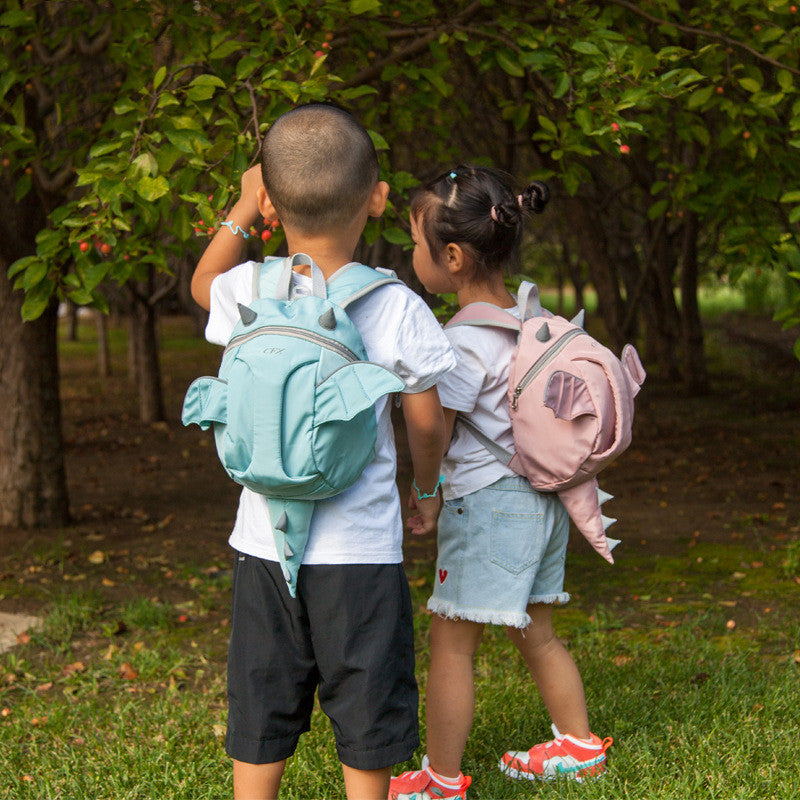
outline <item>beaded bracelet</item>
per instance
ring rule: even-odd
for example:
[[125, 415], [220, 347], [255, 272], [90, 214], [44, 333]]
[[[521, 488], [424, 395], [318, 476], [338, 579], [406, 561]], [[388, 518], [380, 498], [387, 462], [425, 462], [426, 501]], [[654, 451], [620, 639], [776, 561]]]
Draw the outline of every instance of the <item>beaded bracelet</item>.
[[249, 239], [251, 234], [239, 227], [241, 226], [235, 225], [230, 221], [225, 221], [220, 223], [220, 227], [226, 227], [235, 235], [239, 233], [243, 235], [244, 239]]
[[415, 490], [417, 494], [417, 499], [425, 499], [432, 498], [437, 496], [439, 487], [444, 483], [444, 476], [440, 475], [432, 493], [428, 494], [426, 493], [422, 493], [416, 483], [415, 479], [412, 480], [412, 485]]

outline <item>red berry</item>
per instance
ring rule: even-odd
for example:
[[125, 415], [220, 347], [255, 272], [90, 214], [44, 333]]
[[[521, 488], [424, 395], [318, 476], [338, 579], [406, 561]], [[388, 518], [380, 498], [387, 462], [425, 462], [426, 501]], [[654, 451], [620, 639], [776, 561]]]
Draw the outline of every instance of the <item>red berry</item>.
[[216, 230], [212, 227], [208, 227], [207, 232], [208, 235], [213, 235], [215, 231]]
[[325, 41], [324, 43], [323, 41], [322, 48], [325, 50], [329, 49], [331, 45], [330, 44], [329, 42]]
[[751, 135], [750, 131], [746, 130], [745, 130], [742, 135], [744, 139], [749, 139]]
[[620, 127], [618, 123], [614, 122], [611, 125], [611, 129], [616, 132], [620, 130]]
[[272, 237], [272, 234], [270, 230], [264, 230], [261, 235], [262, 240], [266, 242], [267, 241]]
[[85, 252], [89, 250], [90, 246], [88, 242], [84, 241], [83, 241], [79, 243], [79, 248], [81, 252]]
[[324, 52], [321, 50], [319, 50], [314, 53], [316, 59], [322, 58], [324, 56]]
[[184, 623], [188, 621], [188, 617], [187, 616], [182, 614], [178, 618], [178, 620], [180, 623]]
[[626, 155], [630, 153], [630, 148], [628, 145], [624, 144], [619, 147], [619, 152]]
[[111, 253], [112, 249], [111, 245], [108, 243], [104, 243], [100, 245], [100, 252], [106, 255], [110, 253]]
[[2, 166], [6, 168], [10, 166], [11, 162], [9, 158], [5, 157], [2, 161]]
[[202, 233], [202, 228], [198, 227], [194, 227], [194, 232], [198, 234]]

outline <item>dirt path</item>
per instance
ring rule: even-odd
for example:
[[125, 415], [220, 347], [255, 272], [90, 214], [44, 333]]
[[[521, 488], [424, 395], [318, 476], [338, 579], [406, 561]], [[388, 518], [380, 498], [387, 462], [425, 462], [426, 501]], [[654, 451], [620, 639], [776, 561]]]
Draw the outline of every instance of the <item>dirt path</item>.
[[[218, 464], [210, 435], [183, 427], [176, 421], [144, 428], [135, 420], [135, 404], [120, 362], [115, 375], [103, 384], [95, 377], [92, 357], [65, 359], [62, 370], [68, 477], [75, 523], [64, 531], [0, 531], [0, 611], [37, 613], [47, 593], [66, 584], [97, 588], [112, 601], [154, 592], [164, 600], [181, 598], [181, 587], [172, 579], [181, 564], [211, 571], [228, 563], [227, 537], [239, 494]], [[628, 553], [670, 554], [684, 550], [696, 541], [780, 541], [800, 537], [800, 366], [790, 353], [794, 337], [768, 321], [739, 318], [715, 324], [709, 330], [710, 363], [714, 374], [712, 395], [695, 399], [683, 398], [675, 388], [650, 378], [638, 401], [634, 443], [628, 452], [602, 476], [601, 485], [617, 498], [603, 510], [620, 520], [612, 532]], [[177, 421], [183, 392], [193, 376], [216, 372], [217, 352], [204, 346], [188, 361], [184, 352], [165, 349], [163, 366], [170, 417]], [[402, 430], [398, 430], [399, 482], [404, 492], [410, 480]], [[432, 541], [409, 541], [406, 554], [410, 559], [433, 558]], [[188, 330], [188, 322], [179, 320], [164, 323], [168, 334], [170, 326]], [[576, 536], [573, 548], [589, 547]]]

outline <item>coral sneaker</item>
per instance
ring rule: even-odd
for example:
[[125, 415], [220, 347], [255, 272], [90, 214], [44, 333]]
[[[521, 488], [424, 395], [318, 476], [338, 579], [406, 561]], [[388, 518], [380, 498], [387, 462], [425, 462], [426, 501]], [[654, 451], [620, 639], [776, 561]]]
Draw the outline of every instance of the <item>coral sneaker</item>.
[[430, 769], [427, 755], [423, 757], [422, 770], [405, 772], [398, 776], [391, 778], [389, 800], [441, 800], [445, 798], [458, 798], [465, 800], [467, 796], [466, 791], [471, 783], [471, 777], [460, 774], [457, 781], [448, 781], [442, 778]]
[[510, 751], [505, 753], [499, 765], [502, 772], [514, 779], [540, 779], [549, 780], [564, 778], [581, 782], [601, 775], [606, 769], [606, 750], [614, 743], [611, 737], [601, 740], [592, 733], [589, 741], [578, 739], [570, 735], [562, 735], [553, 724], [552, 729], [555, 736], [553, 740], [536, 745], [528, 751]]

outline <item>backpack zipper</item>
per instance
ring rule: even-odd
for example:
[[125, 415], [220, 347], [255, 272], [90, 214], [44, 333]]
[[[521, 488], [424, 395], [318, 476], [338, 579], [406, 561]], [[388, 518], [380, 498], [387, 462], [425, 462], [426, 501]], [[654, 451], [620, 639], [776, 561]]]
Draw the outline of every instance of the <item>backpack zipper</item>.
[[239, 335], [230, 340], [223, 353], [223, 357], [233, 348], [262, 335], [271, 334], [289, 336], [313, 343], [337, 353], [349, 361], [356, 361], [360, 360], [356, 354], [347, 347], [324, 336], [303, 329], [286, 326], [266, 326], [254, 331]]
[[577, 336], [586, 334], [586, 331], [579, 328], [575, 328], [568, 331], [540, 356], [529, 369], [522, 378], [514, 390], [511, 405], [511, 410], [517, 410], [519, 396], [536, 377], [564, 348], [571, 340]]

